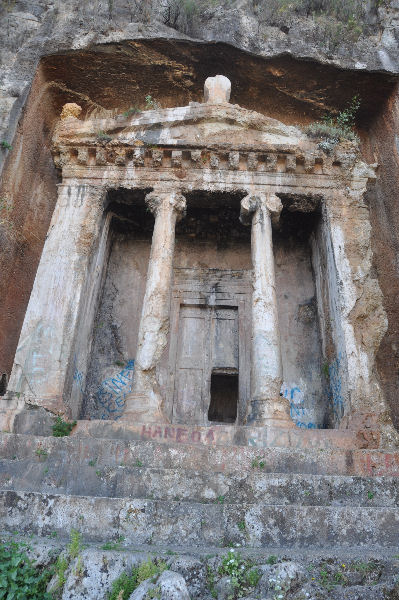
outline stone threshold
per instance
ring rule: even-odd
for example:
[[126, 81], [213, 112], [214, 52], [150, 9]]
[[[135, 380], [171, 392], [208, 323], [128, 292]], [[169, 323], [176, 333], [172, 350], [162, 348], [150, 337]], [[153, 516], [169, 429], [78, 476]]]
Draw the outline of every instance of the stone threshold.
[[152, 423], [141, 423], [129, 424], [117, 421], [99, 420], [79, 420], [71, 435], [101, 438], [143, 441], [154, 441], [167, 444], [174, 443], [188, 445], [223, 446], [245, 446], [263, 448], [276, 447], [306, 449], [339, 449], [343, 450], [360, 449], [378, 449], [380, 438], [379, 432], [371, 429], [355, 430], [346, 429], [342, 430], [332, 429], [304, 429], [296, 427], [288, 428], [227, 425], [220, 424], [209, 426], [192, 426]]

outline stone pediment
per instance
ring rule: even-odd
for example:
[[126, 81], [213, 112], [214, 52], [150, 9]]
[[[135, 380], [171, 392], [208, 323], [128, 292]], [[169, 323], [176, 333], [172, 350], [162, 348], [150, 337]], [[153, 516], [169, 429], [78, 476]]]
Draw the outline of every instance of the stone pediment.
[[[206, 171], [233, 171], [250, 172], [259, 176], [266, 173], [306, 175], [310, 174], [362, 178], [375, 177], [374, 171], [359, 160], [358, 148], [355, 143], [347, 141], [336, 144], [332, 152], [326, 154], [315, 139], [311, 139], [298, 127], [290, 126], [264, 115], [228, 102], [228, 96], [220, 97], [211, 94], [204, 103], [191, 103], [187, 106], [163, 109], [136, 111], [132, 115], [121, 114], [106, 118], [90, 118], [79, 120], [80, 107], [74, 103], [65, 106], [53, 137], [53, 153], [56, 166], [64, 169], [64, 176], [75, 177], [95, 177], [93, 167], [112, 167], [114, 171], [107, 170], [107, 176], [119, 180], [121, 176], [120, 168], [154, 170], [158, 173], [167, 168], [174, 178], [187, 180], [187, 175], [190, 171], [202, 173], [201, 178], [206, 179]], [[91, 172], [83, 174], [82, 167]]]
[[274, 119], [236, 105], [224, 104], [206, 104], [193, 103], [184, 107], [144, 111], [138, 114], [128, 117], [121, 115], [111, 119], [89, 119], [81, 122], [75, 117], [68, 117], [60, 122], [54, 140], [55, 146], [74, 143], [81, 144], [96, 143], [100, 141], [117, 142], [122, 145], [131, 146], [143, 144], [150, 145], [160, 144], [175, 147], [220, 148], [277, 150], [288, 152], [300, 146], [314, 146], [298, 128], [286, 125]]

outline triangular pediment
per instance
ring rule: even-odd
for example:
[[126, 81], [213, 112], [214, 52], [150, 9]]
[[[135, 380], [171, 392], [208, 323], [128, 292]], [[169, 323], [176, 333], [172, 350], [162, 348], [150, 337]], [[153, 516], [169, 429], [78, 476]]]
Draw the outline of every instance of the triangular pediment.
[[130, 146], [143, 144], [179, 147], [192, 147], [230, 149], [255, 149], [289, 151], [296, 147], [310, 144], [299, 128], [286, 125], [276, 120], [256, 112], [231, 104], [206, 104], [193, 103], [184, 107], [144, 111], [128, 117], [120, 115], [107, 119], [88, 119], [83, 121], [70, 117], [60, 122], [54, 139], [55, 145], [91, 143], [94, 139]]

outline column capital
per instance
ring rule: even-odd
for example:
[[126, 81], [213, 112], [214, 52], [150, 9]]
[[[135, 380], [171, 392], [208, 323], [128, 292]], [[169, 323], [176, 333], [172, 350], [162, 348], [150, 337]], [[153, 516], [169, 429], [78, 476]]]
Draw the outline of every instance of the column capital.
[[182, 219], [186, 213], [186, 198], [179, 192], [166, 192], [154, 190], [145, 196], [145, 201], [147, 206], [154, 216], [163, 208], [169, 208], [176, 212], [178, 220]]
[[274, 193], [265, 194], [259, 193], [249, 194], [241, 200], [241, 204], [240, 221], [244, 224], [249, 224], [257, 210], [262, 207], [269, 211], [272, 223], [277, 225], [282, 208], [282, 204], [280, 198]]

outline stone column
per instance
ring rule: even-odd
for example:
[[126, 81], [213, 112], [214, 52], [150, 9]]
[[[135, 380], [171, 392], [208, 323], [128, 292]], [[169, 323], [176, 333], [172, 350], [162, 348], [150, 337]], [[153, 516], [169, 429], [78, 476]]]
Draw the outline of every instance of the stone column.
[[135, 361], [135, 373], [132, 393], [127, 396], [124, 413], [121, 419], [130, 423], [139, 422], [165, 422], [165, 417], [162, 410], [162, 397], [156, 375], [156, 367], [166, 346], [169, 328], [170, 303], [175, 237], [175, 227], [177, 220], [184, 216], [186, 208], [185, 198], [181, 194], [174, 192], [161, 192], [155, 191], [146, 196], [147, 207], [153, 212], [155, 219], [145, 292], [139, 330], [137, 351]]
[[247, 195], [241, 202], [241, 222], [252, 222], [251, 239], [251, 248], [253, 271], [252, 324], [252, 338], [251, 401], [246, 422], [253, 425], [266, 425], [293, 426], [289, 413], [289, 401], [279, 394], [282, 383], [282, 367], [276, 295], [271, 219], [279, 216], [282, 207], [280, 199], [274, 194], [268, 196], [260, 195]]
[[22, 398], [26, 403], [41, 406], [56, 413], [77, 417], [80, 409], [78, 405], [71, 407], [70, 402], [73, 375], [72, 371], [73, 355], [79, 327], [79, 312], [87, 294], [86, 285], [93, 258], [101, 236], [105, 189], [100, 187], [72, 182], [58, 186], [58, 198], [40, 260], [20, 336], [8, 389], [8, 396]]

